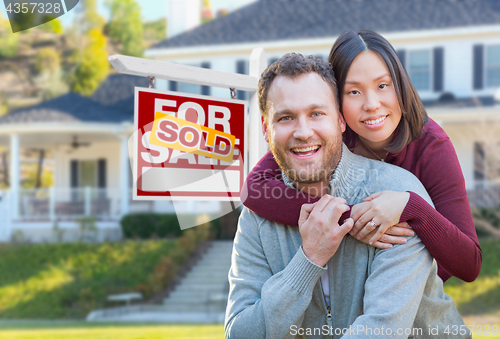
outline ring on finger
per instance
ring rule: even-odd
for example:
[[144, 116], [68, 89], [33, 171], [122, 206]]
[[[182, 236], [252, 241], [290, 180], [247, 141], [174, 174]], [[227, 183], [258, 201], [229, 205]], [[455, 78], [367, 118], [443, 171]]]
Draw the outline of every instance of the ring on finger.
[[375, 227], [378, 225], [372, 220], [368, 222], [367, 225], [368, 226]]

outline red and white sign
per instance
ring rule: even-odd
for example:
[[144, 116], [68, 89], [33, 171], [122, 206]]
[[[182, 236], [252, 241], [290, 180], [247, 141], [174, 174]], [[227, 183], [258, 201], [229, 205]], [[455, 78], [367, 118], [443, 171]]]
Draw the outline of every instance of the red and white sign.
[[136, 133], [134, 139], [134, 200], [211, 200], [230, 201], [239, 200], [245, 177], [246, 127], [246, 101], [224, 99], [145, 88], [135, 88], [135, 127]]

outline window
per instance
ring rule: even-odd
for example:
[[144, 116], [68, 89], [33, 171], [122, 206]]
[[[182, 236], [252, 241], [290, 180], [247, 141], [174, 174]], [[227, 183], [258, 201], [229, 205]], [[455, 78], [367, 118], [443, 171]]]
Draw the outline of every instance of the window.
[[421, 91], [431, 90], [431, 50], [421, 50], [419, 51], [408, 51], [408, 72], [411, 80], [416, 90]]
[[500, 45], [493, 46], [488, 46], [486, 49], [485, 67], [486, 83], [486, 87], [500, 87]]
[[177, 88], [179, 92], [185, 93], [196, 94], [200, 94], [201, 92], [201, 86], [196, 84], [186, 83], [182, 82], [178, 82], [178, 86]]
[[91, 187], [106, 188], [106, 159], [98, 159], [94, 160], [70, 160], [70, 187], [74, 188]]
[[[170, 81], [169, 84], [169, 91], [176, 91], [184, 93], [210, 95], [210, 90], [209, 86], [202, 86], [195, 84], [182, 82]], [[200, 64], [192, 64], [188, 66], [206, 68], [210, 68], [210, 62], [204, 62]]]
[[79, 181], [80, 187], [97, 187], [97, 161], [95, 160], [89, 160], [91, 161], [85, 160], [87, 161], [80, 161], [80, 176]]
[[[248, 61], [244, 60], [238, 60], [236, 63], [236, 73], [241, 74], [248, 74]], [[239, 90], [237, 90], [237, 99], [242, 100], [247, 100], [248, 98], [248, 92]]]

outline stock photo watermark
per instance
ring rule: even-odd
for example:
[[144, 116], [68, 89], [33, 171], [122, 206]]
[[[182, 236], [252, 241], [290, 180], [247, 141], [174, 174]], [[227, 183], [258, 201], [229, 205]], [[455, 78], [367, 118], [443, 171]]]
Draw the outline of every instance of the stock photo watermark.
[[39, 0], [35, 1], [11, 0], [4, 0], [5, 7], [13, 33], [15, 33], [35, 27], [53, 20], [65, 14], [73, 9], [78, 4], [79, 0]]

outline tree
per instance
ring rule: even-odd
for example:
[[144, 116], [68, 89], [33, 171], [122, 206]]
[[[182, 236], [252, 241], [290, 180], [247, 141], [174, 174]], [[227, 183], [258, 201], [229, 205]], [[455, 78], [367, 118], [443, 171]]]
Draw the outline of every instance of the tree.
[[94, 29], [102, 30], [105, 23], [105, 20], [99, 15], [97, 11], [96, 0], [81, 0], [82, 5], [77, 13], [78, 15], [77, 24], [80, 28], [81, 32], [86, 33]]
[[68, 91], [68, 85], [63, 80], [63, 75], [61, 67], [61, 58], [59, 53], [52, 47], [46, 47], [39, 50], [35, 57], [35, 68], [38, 74], [34, 79], [35, 84], [41, 92], [43, 99], [47, 100], [58, 96]]
[[161, 18], [155, 21], [145, 22], [143, 26], [144, 30], [144, 34], [143, 35], [145, 40], [149, 42], [152, 41], [164, 40], [167, 36], [167, 22], [166, 18]]
[[94, 91], [106, 78], [109, 70], [109, 64], [107, 59], [108, 55], [106, 48], [106, 39], [99, 29], [93, 29], [85, 35], [86, 41], [85, 46], [81, 52], [77, 54], [74, 54], [74, 58], [79, 59], [76, 63], [76, 68], [73, 74], [71, 89], [76, 92], [89, 97]]
[[140, 7], [135, 0], [107, 0], [106, 3], [110, 10], [110, 20], [108, 24], [107, 30], [109, 37], [120, 44], [121, 48], [120, 52], [125, 55], [136, 56], [142, 56], [144, 47], [143, 36], [143, 26], [141, 18]]
[[52, 32], [56, 34], [60, 35], [64, 33], [64, 28], [60, 20], [59, 19], [55, 19], [39, 26], [40, 29], [46, 31]]
[[89, 97], [107, 76], [109, 68], [106, 37], [102, 33], [105, 21], [96, 11], [96, 0], [84, 0], [76, 21], [76, 28], [83, 35], [81, 44], [78, 49], [73, 52], [70, 59], [69, 80], [71, 90]]
[[19, 35], [12, 33], [10, 26], [9, 21], [3, 18], [0, 11], [0, 58], [9, 58], [14, 56], [17, 54], [19, 42]]

